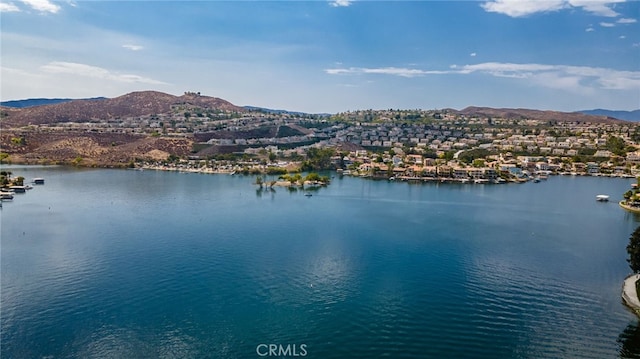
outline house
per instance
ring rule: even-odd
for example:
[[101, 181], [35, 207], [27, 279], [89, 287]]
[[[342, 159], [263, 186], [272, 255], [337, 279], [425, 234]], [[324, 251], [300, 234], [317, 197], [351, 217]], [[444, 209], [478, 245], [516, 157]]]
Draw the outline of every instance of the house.
[[420, 155], [415, 155], [409, 154], [411, 155], [407, 155], [405, 159], [406, 163], [411, 164], [421, 164], [423, 160], [423, 157]]
[[604, 158], [608, 158], [611, 157], [612, 154], [611, 151], [605, 150], [599, 150], [595, 152], [593, 156], [596, 157]]
[[469, 176], [466, 168], [462, 168], [458, 167], [453, 169], [453, 178], [461, 179], [468, 178]]
[[586, 166], [587, 173], [590, 174], [596, 174], [600, 172], [600, 167], [597, 163], [593, 162], [588, 162]]

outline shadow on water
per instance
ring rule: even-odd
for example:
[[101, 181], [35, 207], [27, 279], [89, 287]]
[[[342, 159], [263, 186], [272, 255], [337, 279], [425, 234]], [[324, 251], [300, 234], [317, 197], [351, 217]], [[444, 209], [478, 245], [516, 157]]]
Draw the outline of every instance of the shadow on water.
[[622, 333], [618, 337], [617, 342], [621, 344], [619, 353], [621, 358], [640, 358], [640, 327], [637, 322], [628, 325]]
[[256, 196], [258, 197], [262, 197], [263, 194], [270, 194], [272, 195], [276, 193], [276, 191], [274, 188], [270, 187], [260, 187], [256, 189]]
[[627, 211], [625, 209], [625, 220], [627, 220], [631, 218], [636, 221], [639, 222], [640, 222], [640, 213], [633, 212]]

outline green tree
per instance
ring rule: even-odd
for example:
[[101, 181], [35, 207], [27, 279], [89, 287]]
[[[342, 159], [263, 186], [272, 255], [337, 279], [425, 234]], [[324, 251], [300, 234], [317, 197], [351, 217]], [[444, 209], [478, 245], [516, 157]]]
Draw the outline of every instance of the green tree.
[[632, 234], [629, 240], [629, 243], [626, 248], [628, 255], [629, 253], [629, 257], [627, 260], [632, 271], [636, 273], [640, 272], [640, 225]]
[[22, 146], [26, 144], [26, 139], [23, 137], [13, 137], [12, 136], [11, 141], [13, 144]]
[[303, 162], [302, 167], [302, 171], [315, 170], [331, 169], [331, 157], [335, 155], [335, 150], [332, 148], [312, 148], [307, 149], [307, 160]]
[[606, 148], [613, 153], [617, 155], [622, 156], [626, 155], [627, 150], [626, 149], [626, 145], [625, 141], [621, 138], [615, 136], [611, 136], [607, 139], [606, 144]]
[[633, 192], [630, 190], [629, 190], [623, 194], [623, 198], [627, 200], [628, 200], [633, 196]]
[[313, 173], [309, 173], [305, 178], [305, 181], [319, 181], [320, 179], [320, 177], [318, 173], [312, 172]]

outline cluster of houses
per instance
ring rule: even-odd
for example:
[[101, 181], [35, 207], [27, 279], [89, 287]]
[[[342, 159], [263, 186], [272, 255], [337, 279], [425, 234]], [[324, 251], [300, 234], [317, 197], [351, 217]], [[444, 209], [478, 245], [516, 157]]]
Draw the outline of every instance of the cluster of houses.
[[[255, 130], [264, 126], [285, 126], [300, 129], [284, 136], [239, 138], [234, 136], [207, 139], [206, 146], [235, 146], [249, 156], [258, 156], [262, 153], [274, 153], [282, 160], [292, 155], [303, 156], [309, 147], [335, 147], [356, 149], [339, 159], [345, 170], [359, 175], [380, 177], [501, 181], [518, 179], [530, 173], [540, 172], [597, 175], [635, 175], [640, 164], [640, 152], [631, 151], [622, 156], [612, 153], [606, 142], [613, 135], [629, 146], [636, 146], [635, 139], [640, 138], [639, 126], [632, 122], [602, 123], [570, 122], [549, 122], [527, 119], [478, 118], [434, 111], [412, 110], [357, 111], [328, 116], [283, 113], [215, 111], [192, 108], [177, 108], [171, 113], [132, 118], [89, 121], [84, 123], [59, 123], [40, 126], [48, 130], [148, 133], [163, 136], [177, 136], [198, 138], [197, 134], [215, 131], [226, 131], [230, 133]], [[483, 159], [483, 163], [470, 166], [453, 159], [450, 154], [479, 149], [494, 154]], [[588, 160], [582, 162], [579, 156], [587, 154]], [[374, 160], [383, 153], [383, 161]]]
[[558, 174], [602, 176], [633, 177], [640, 174], [640, 169], [629, 166], [615, 166], [611, 164], [600, 164], [593, 162], [584, 163], [576, 162], [571, 163], [562, 161], [561, 157], [529, 156], [513, 156], [508, 153], [499, 155], [489, 156], [470, 165], [464, 163], [457, 160], [451, 160], [428, 158], [416, 154], [402, 155], [384, 155], [382, 162], [379, 155], [376, 159], [365, 151], [355, 151], [341, 159], [346, 164], [348, 169], [342, 173], [356, 176], [404, 180], [443, 181], [486, 183], [521, 182], [530, 180], [543, 179], [550, 175]]

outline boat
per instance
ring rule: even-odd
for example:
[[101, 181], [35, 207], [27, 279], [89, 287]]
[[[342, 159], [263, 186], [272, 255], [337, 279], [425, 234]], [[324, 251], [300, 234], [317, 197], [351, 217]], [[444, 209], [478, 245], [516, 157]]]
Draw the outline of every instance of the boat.
[[39, 185], [44, 184], [44, 178], [34, 178], [33, 181], [34, 184], [38, 184]]
[[597, 195], [596, 198], [596, 200], [602, 202], [606, 202], [608, 201], [610, 196], [608, 195]]
[[4, 191], [0, 192], [0, 200], [12, 200], [14, 198], [12, 193], [11, 192], [7, 192]]
[[540, 178], [536, 177], [533, 179], [534, 184], [535, 183], [539, 183], [540, 182]]
[[27, 188], [24, 186], [12, 186], [8, 188], [13, 191], [15, 193], [25, 193]]
[[307, 192], [306, 194], [305, 192], [305, 196], [307, 197], [311, 197], [312, 195], [312, 194]]

